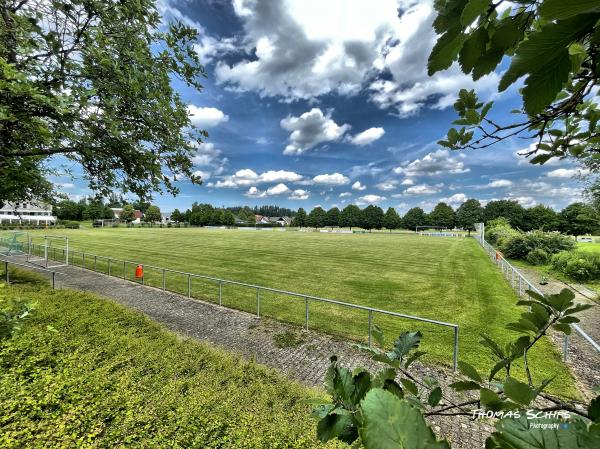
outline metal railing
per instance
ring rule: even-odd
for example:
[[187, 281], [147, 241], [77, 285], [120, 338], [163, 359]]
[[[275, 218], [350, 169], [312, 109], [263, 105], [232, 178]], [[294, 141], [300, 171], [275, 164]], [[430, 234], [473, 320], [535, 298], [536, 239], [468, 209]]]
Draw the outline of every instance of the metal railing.
[[[368, 345], [372, 345], [372, 330], [374, 314], [386, 315], [392, 317], [417, 321], [453, 329], [453, 370], [457, 369], [459, 345], [459, 326], [455, 324], [356, 304], [295, 292], [210, 276], [166, 268], [153, 265], [77, 251], [69, 250], [68, 264], [107, 275], [119, 277], [126, 280], [132, 280], [128, 273], [132, 272], [131, 267], [142, 267], [142, 277], [137, 281], [146, 286], [146, 270], [156, 270], [159, 274], [159, 289], [182, 294], [186, 294], [180, 290], [170, 289], [167, 282], [168, 273], [179, 275], [187, 279], [187, 297], [192, 298], [192, 279], [201, 279], [213, 282], [218, 286], [218, 305], [223, 306], [223, 285], [233, 285], [256, 290], [256, 315], [261, 317], [261, 292], [269, 292], [303, 299], [305, 304], [304, 309], [304, 329], [309, 330], [310, 309], [309, 304], [313, 302], [333, 305], [368, 312]], [[53, 258], [60, 257], [62, 261], [65, 257], [65, 249], [55, 248], [48, 252], [48, 257]], [[43, 250], [43, 246], [34, 244], [30, 251], [34, 253]], [[107, 271], [99, 270], [99, 261], [103, 261]]]
[[56, 276], [57, 272], [53, 270], [35, 266], [31, 264], [26, 264], [5, 260], [0, 261], [4, 264], [4, 279], [7, 284], [10, 284], [10, 279], [9, 266], [11, 265], [19, 267], [26, 268], [30, 270], [33, 269], [44, 272], [50, 273], [52, 289], [56, 289]]
[[[477, 239], [490, 258], [501, 270], [504, 276], [511, 286], [517, 293], [519, 297], [523, 297], [529, 289], [543, 296], [543, 293], [533, 284], [516, 268], [504, 258], [502, 254], [486, 241], [481, 234]], [[600, 354], [600, 345], [591, 337], [578, 325], [574, 323], [572, 326], [576, 331], [580, 335]], [[569, 335], [564, 334], [563, 339], [563, 361], [567, 361], [569, 348]]]

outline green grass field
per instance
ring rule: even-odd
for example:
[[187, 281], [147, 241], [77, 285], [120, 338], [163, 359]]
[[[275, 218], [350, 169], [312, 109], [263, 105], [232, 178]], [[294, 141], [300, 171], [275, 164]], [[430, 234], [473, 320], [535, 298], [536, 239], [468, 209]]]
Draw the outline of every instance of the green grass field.
[[[411, 235], [343, 235], [293, 232], [184, 229], [142, 229], [110, 229], [61, 230], [59, 234], [68, 236], [71, 249], [254, 284], [304, 293], [457, 324], [460, 328], [460, 358], [481, 369], [491, 367], [491, 360], [487, 351], [479, 345], [480, 333], [485, 332], [501, 341], [506, 341], [515, 335], [503, 327], [517, 318], [521, 310], [515, 305], [517, 298], [502, 276], [473, 239], [440, 238]], [[429, 360], [448, 365], [452, 363], [453, 334], [451, 329], [403, 319], [374, 315], [374, 323], [382, 327], [390, 339], [405, 330], [421, 330], [425, 335], [423, 346]], [[331, 305], [310, 303], [310, 328], [366, 342], [368, 325], [368, 313]], [[536, 382], [556, 374], [553, 390], [566, 395], [576, 395], [574, 384], [557, 351], [548, 341], [544, 341], [531, 356], [532, 365], [537, 367]], [[261, 296], [261, 314], [303, 325], [306, 307], [303, 299], [263, 292]], [[223, 289], [223, 305], [256, 312], [256, 291], [227, 285]], [[192, 279], [192, 296], [210, 301], [218, 301], [218, 287], [214, 282]], [[168, 275], [166, 288], [187, 294], [187, 276]], [[162, 287], [162, 272], [145, 268], [145, 283]], [[122, 265], [112, 263], [112, 275], [122, 276]], [[97, 269], [106, 272], [106, 263], [98, 260]], [[125, 275], [132, 279], [134, 268], [132, 264]], [[86, 265], [91, 268], [94, 260], [87, 258]]]
[[183, 339], [139, 314], [92, 294], [67, 290], [54, 291], [27, 284], [0, 289], [0, 305], [2, 309], [16, 307], [16, 302], [36, 301], [37, 307], [14, 337], [0, 343], [0, 447], [5, 448], [184, 448], [286, 448], [297, 449], [347, 447], [338, 443], [320, 444], [316, 437], [316, 422], [310, 415], [310, 407], [300, 401], [320, 394], [287, 379], [281, 374], [204, 343]]

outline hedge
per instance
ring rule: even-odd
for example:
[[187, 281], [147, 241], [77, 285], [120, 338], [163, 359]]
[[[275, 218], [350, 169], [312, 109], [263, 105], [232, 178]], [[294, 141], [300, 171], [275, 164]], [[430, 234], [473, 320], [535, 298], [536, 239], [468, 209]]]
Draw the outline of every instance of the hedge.
[[563, 251], [553, 256], [551, 260], [551, 265], [553, 269], [577, 281], [586, 281], [600, 279], [600, 254], [578, 251]]
[[316, 439], [314, 422], [309, 413], [309, 407], [299, 401], [317, 393], [288, 380], [276, 372], [205, 344], [180, 338], [144, 317], [112, 302], [87, 293], [42, 288], [27, 285], [6, 287], [0, 294], [0, 308], [11, 302], [36, 300], [37, 307], [20, 332], [0, 344], [0, 448], [80, 447], [207, 448], [290, 448], [341, 447], [337, 442], [323, 447]]

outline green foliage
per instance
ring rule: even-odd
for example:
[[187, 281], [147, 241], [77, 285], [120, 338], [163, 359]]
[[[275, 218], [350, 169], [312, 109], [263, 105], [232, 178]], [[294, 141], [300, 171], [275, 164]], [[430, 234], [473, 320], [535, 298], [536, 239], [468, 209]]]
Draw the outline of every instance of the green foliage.
[[484, 222], [484, 210], [478, 200], [474, 199], [468, 199], [456, 210], [456, 222], [457, 226], [469, 231], [475, 231], [475, 223]]
[[383, 226], [384, 215], [383, 211], [380, 207], [373, 205], [369, 205], [362, 210], [360, 214], [360, 226], [365, 229], [369, 230], [374, 229], [381, 229]]
[[144, 215], [144, 221], [152, 223], [158, 222], [162, 222], [162, 217], [161, 212], [159, 207], [157, 206], [151, 205], [153, 206], [148, 207]]
[[526, 257], [527, 262], [533, 265], [544, 265], [549, 262], [550, 256], [547, 251], [541, 248], [535, 248], [528, 253]]
[[429, 215], [429, 221], [431, 225], [441, 227], [448, 229], [452, 229], [455, 225], [456, 219], [456, 215], [452, 207], [447, 204], [443, 202], [439, 202], [434, 208]]
[[563, 251], [551, 257], [551, 267], [555, 270], [577, 281], [587, 281], [600, 279], [600, 254], [580, 251]]
[[440, 36], [429, 57], [428, 69], [430, 75], [450, 67], [456, 60], [464, 73], [476, 80], [496, 69], [505, 56], [510, 58], [510, 65], [503, 74], [497, 89], [502, 92], [522, 78], [525, 86], [520, 90], [523, 101], [523, 108], [514, 112], [523, 116], [508, 124], [497, 124], [489, 115], [493, 102], [483, 103], [474, 91], [461, 90], [454, 106], [459, 116], [445, 138], [438, 143], [451, 149], [484, 148], [520, 134], [537, 137], [535, 148], [527, 155], [533, 155], [532, 163], [542, 164], [551, 158], [573, 156], [585, 164], [597, 165], [598, 159], [595, 150], [599, 138], [595, 128], [600, 118], [600, 110], [593, 99], [598, 82], [600, 70], [597, 60], [600, 8], [593, 0], [564, 1], [560, 0], [523, 0], [512, 4], [481, 0], [444, 0], [433, 3], [438, 15], [432, 24]]
[[574, 236], [582, 235], [591, 233], [600, 228], [600, 219], [598, 214], [592, 206], [582, 203], [573, 203], [561, 211], [559, 215], [561, 220], [561, 231]]
[[86, 446], [104, 448], [120, 447], [171, 448], [309, 448], [324, 447], [312, 436], [308, 407], [300, 402], [315, 393], [275, 372], [207, 344], [180, 338], [144, 317], [112, 302], [94, 295], [65, 290], [34, 289], [26, 286], [9, 288], [9, 296], [39, 302], [39, 307], [13, 339], [0, 341], [0, 445], [4, 448]]
[[326, 215], [325, 224], [326, 226], [335, 227], [339, 226], [339, 220], [340, 212], [339, 208], [335, 207], [334, 207], [327, 211]]
[[540, 230], [551, 231], [559, 229], [560, 220], [558, 215], [551, 207], [545, 206], [540, 204], [526, 210], [525, 215], [525, 226], [524, 230]]
[[488, 222], [498, 218], [506, 218], [512, 227], [524, 230], [526, 226], [525, 221], [525, 210], [517, 201], [509, 200], [497, 200], [495, 201], [491, 201], [487, 203], [484, 209], [485, 221]]
[[154, 0], [109, 2], [98, 0], [54, 0], [50, 2], [28, 2], [4, 1], [0, 5], [0, 90], [3, 100], [0, 106], [0, 140], [0, 202], [46, 200], [52, 196], [52, 186], [43, 176], [52, 173], [47, 162], [52, 155], [59, 154], [82, 166], [91, 189], [106, 197], [117, 189], [146, 198], [154, 191], [178, 192], [171, 174], [201, 182], [192, 173], [192, 159], [196, 146], [207, 134], [192, 126], [186, 105], [172, 87], [173, 78], [199, 90], [204, 72], [194, 48], [197, 30], [179, 23], [166, 24], [164, 29]]
[[519, 231], [516, 230], [511, 227], [507, 219], [501, 217], [487, 223], [485, 231], [485, 239], [493, 245], [501, 245], [512, 237], [520, 235]]
[[[319, 418], [317, 433], [322, 442], [336, 438], [348, 443], [359, 443], [367, 449], [394, 448], [449, 448], [447, 441], [438, 441], [423, 416], [450, 415], [472, 416], [479, 410], [501, 414], [495, 431], [486, 441], [486, 448], [518, 449], [543, 448], [583, 449], [596, 446], [600, 440], [600, 428], [591, 421], [600, 420], [600, 396], [590, 402], [587, 413], [581, 412], [564, 419], [526, 415], [526, 409], [533, 409], [535, 413], [558, 410], [573, 412], [573, 406], [543, 392], [553, 379], [542, 380], [539, 385], [534, 385], [527, 354], [551, 328], [560, 333], [569, 334], [571, 324], [580, 321], [572, 315], [592, 306], [574, 303], [574, 294], [565, 288], [560, 293], [544, 296], [528, 290], [530, 299], [519, 301], [519, 305], [527, 307], [518, 322], [508, 324], [506, 328], [523, 334], [503, 346], [484, 334], [481, 344], [489, 349], [495, 361], [486, 380], [471, 364], [462, 361], [458, 364], [461, 374], [467, 378], [449, 385], [456, 391], [474, 391], [478, 399], [459, 404], [448, 401], [450, 405], [442, 404], [444, 395], [438, 381], [433, 378], [415, 379], [408, 371], [410, 360], [416, 358], [421, 338], [420, 332], [405, 332], [396, 341], [391, 353], [379, 348], [356, 345], [360, 349], [369, 353], [374, 360], [385, 364], [386, 368], [374, 375], [359, 367], [352, 372], [340, 366], [334, 356], [325, 381], [326, 389], [331, 398], [314, 409], [314, 415]], [[516, 379], [511, 371], [515, 362], [522, 359], [527, 382]], [[531, 405], [541, 393], [553, 404], [545, 409]], [[532, 423], [551, 424], [557, 428], [532, 430]], [[382, 333], [377, 327], [374, 335], [379, 344], [386, 343]]]
[[428, 218], [422, 208], [415, 207], [408, 210], [402, 218], [402, 227], [406, 229], [413, 230], [418, 226], [428, 225]]
[[5, 284], [0, 282], [0, 346], [2, 341], [10, 338], [18, 332], [29, 317], [31, 313], [37, 307], [36, 303], [28, 298], [24, 298], [19, 296], [11, 296], [12, 292], [8, 292]]
[[121, 213], [119, 217], [120, 219], [125, 221], [125, 222], [129, 223], [135, 220], [135, 211], [132, 205], [128, 204], [127, 204], [123, 206]]
[[275, 335], [274, 335], [273, 339], [276, 347], [281, 348], [295, 348], [301, 345], [305, 340], [302, 335], [300, 335], [296, 332], [289, 330]]
[[345, 207], [342, 211], [340, 215], [340, 227], [347, 227], [351, 228], [360, 226], [361, 210], [357, 206], [352, 204]]
[[306, 212], [303, 208], [299, 208], [293, 220], [292, 225], [296, 227], [303, 227], [307, 226], [308, 217], [307, 216]]
[[389, 207], [386, 212], [383, 219], [383, 227], [389, 230], [399, 229], [401, 227], [402, 221], [400, 217], [396, 211], [393, 207]]
[[327, 217], [325, 210], [320, 207], [315, 207], [309, 214], [307, 218], [307, 225], [311, 227], [318, 228], [325, 226], [326, 221]]

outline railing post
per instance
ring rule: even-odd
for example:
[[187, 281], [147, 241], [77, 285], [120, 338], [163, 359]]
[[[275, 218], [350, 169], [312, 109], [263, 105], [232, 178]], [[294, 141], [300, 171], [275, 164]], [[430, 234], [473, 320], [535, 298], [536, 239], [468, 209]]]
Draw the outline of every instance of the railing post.
[[127, 278], [126, 277], [126, 261], [123, 261], [123, 279]]
[[257, 316], [260, 317], [260, 289], [258, 288], [256, 289], [256, 293], [257, 311]]
[[369, 310], [368, 319], [368, 346], [371, 347], [372, 343], [372, 310]]
[[142, 266], [142, 270], [141, 285], [145, 285], [145, 271], [144, 267], [145, 268], [143, 264], [140, 266]]
[[108, 272], [108, 276], [111, 276], [111, 260], [113, 259], [109, 258], [108, 259], [107, 263], [108, 267], [107, 268]]
[[218, 298], [219, 306], [222, 306], [222, 281], [219, 281], [219, 294]]
[[164, 292], [166, 289], [166, 271], [163, 267], [162, 274], [162, 288]]
[[98, 271], [97, 270], [97, 255], [94, 255], [94, 272]]
[[458, 337], [459, 327], [455, 325], [454, 330], [454, 346], [453, 365], [453, 369], [455, 373], [457, 369], [458, 359], [458, 352], [459, 346]]
[[565, 334], [563, 337], [563, 362], [566, 362], [568, 357], [568, 353], [569, 339], [568, 335]]
[[85, 253], [82, 253], [82, 268], [85, 268]]
[[53, 271], [52, 274], [52, 289], [55, 289], [55, 276], [56, 272]]
[[308, 331], [309, 329], [309, 302], [308, 297], [305, 297], [305, 330]]
[[188, 272], [188, 298], [191, 298], [191, 276]]
[[519, 296], [521, 299], [522, 295], [522, 277], [523, 276], [519, 275]]
[[9, 274], [9, 265], [8, 261], [5, 261], [5, 271], [6, 283], [8, 284], [10, 283]]

